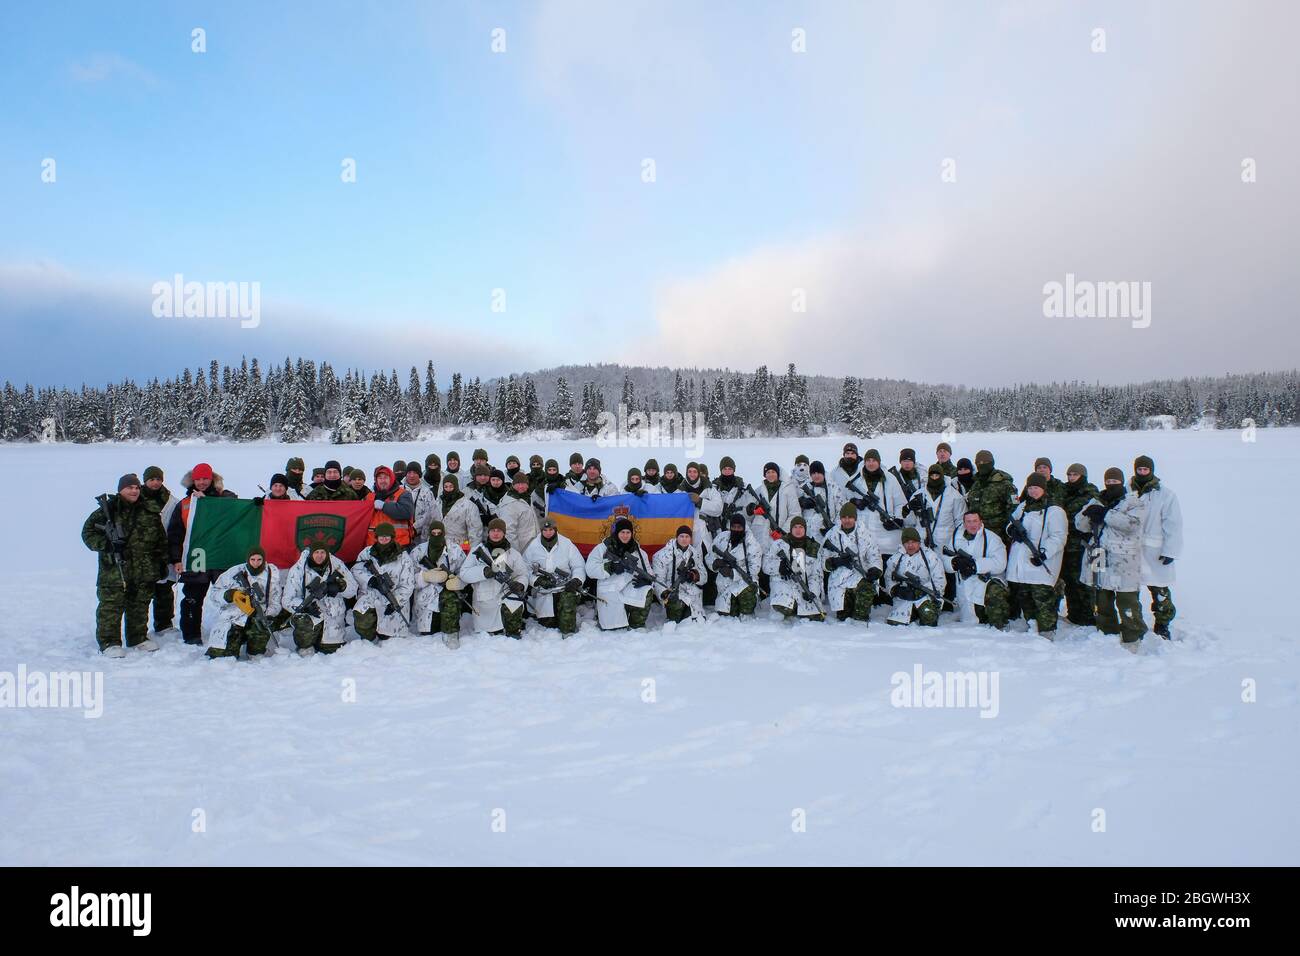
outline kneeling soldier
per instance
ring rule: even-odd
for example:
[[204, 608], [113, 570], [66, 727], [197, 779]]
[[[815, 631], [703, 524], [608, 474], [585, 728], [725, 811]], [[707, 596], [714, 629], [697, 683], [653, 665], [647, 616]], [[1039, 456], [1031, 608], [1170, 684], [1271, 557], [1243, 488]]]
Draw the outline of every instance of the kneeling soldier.
[[472, 608], [474, 629], [492, 634], [504, 633], [516, 639], [521, 639], [524, 626], [524, 601], [527, 589], [528, 577], [522, 558], [506, 537], [506, 524], [500, 517], [494, 517], [489, 521], [484, 539], [470, 551], [459, 572], [460, 580], [472, 585]]
[[353, 624], [359, 636], [374, 643], [399, 635], [407, 636], [409, 629], [406, 614], [414, 588], [414, 571], [406, 553], [395, 539], [395, 528], [392, 524], [382, 523], [373, 529], [376, 543], [362, 550], [352, 568], [358, 587], [358, 597], [354, 607]]
[[249, 659], [273, 652], [271, 621], [281, 610], [281, 589], [279, 569], [265, 561], [265, 553], [259, 545], [250, 549], [246, 563], [228, 569], [219, 576], [205, 598], [204, 619], [213, 622], [207, 636], [207, 654], [208, 658], [237, 657], [246, 644]]
[[531, 591], [527, 602], [528, 610], [544, 627], [557, 628], [565, 638], [578, 630], [577, 612], [586, 578], [585, 561], [572, 541], [559, 533], [555, 519], [545, 516], [540, 523], [540, 534], [533, 539], [524, 552], [523, 559], [529, 571]]
[[454, 649], [460, 646], [459, 633], [461, 608], [460, 593], [464, 586], [457, 574], [464, 562], [464, 555], [460, 547], [448, 547], [444, 524], [439, 520], [432, 520], [427, 529], [427, 539], [408, 553], [414, 564], [414, 585], [415, 591], [413, 622], [417, 631], [422, 634], [442, 633], [444, 645]]
[[867, 625], [872, 606], [875, 602], [875, 583], [882, 577], [882, 558], [875, 536], [869, 528], [857, 524], [858, 510], [854, 502], [844, 502], [839, 511], [839, 527], [826, 533], [821, 552], [824, 557], [824, 566], [829, 575], [827, 580], [828, 608], [835, 612], [838, 620], [853, 619]]
[[644, 628], [653, 597], [652, 590], [654, 582], [647, 557], [634, 539], [634, 526], [627, 517], [619, 517], [614, 523], [611, 535], [591, 550], [587, 558], [586, 569], [588, 576], [596, 581], [597, 613], [598, 622], [603, 630]]
[[1005, 546], [1000, 538], [985, 527], [978, 511], [966, 511], [961, 530], [954, 529], [944, 545], [945, 563], [957, 579], [957, 595], [958, 611], [963, 606], [971, 607], [978, 622], [1004, 631], [1009, 619], [1009, 596], [1005, 576], [1007, 557]]
[[945, 583], [943, 563], [938, 555], [922, 546], [919, 532], [914, 528], [903, 528], [901, 535], [901, 550], [892, 556], [886, 567], [886, 583], [896, 603], [886, 622], [891, 625], [905, 625], [915, 620], [924, 626], [937, 626]]
[[798, 617], [820, 621], [826, 619], [821, 601], [823, 578], [818, 544], [807, 535], [806, 523], [802, 515], [797, 514], [789, 519], [789, 530], [773, 543], [762, 561], [771, 585], [770, 598], [771, 606], [785, 618]]
[[758, 600], [758, 574], [761, 568], [761, 549], [746, 527], [746, 518], [742, 510], [730, 515], [729, 531], [716, 537], [707, 558], [716, 574], [717, 591], [716, 606], [720, 614], [736, 617], [755, 614]]
[[669, 621], [679, 622], [688, 618], [702, 618], [704, 614], [702, 584], [705, 573], [704, 557], [700, 547], [694, 543], [694, 535], [689, 525], [680, 525], [673, 542], [659, 549], [652, 562], [652, 568], [661, 601]]
[[300, 656], [307, 657], [317, 652], [332, 653], [346, 642], [346, 621], [347, 599], [355, 597], [357, 590], [356, 582], [345, 563], [322, 546], [306, 549], [285, 576], [281, 603], [285, 612], [289, 614], [294, 641]]

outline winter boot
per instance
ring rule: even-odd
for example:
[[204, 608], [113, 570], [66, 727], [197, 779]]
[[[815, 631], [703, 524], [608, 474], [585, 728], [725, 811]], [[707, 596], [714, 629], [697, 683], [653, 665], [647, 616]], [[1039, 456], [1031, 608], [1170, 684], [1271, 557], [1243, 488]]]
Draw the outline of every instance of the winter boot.
[[148, 652], [153, 652], [159, 650], [159, 646], [152, 638], [148, 638], [136, 645], [137, 649]]
[[115, 645], [109, 645], [103, 648], [101, 652], [104, 657], [117, 659], [126, 657], [125, 649], [119, 644]]

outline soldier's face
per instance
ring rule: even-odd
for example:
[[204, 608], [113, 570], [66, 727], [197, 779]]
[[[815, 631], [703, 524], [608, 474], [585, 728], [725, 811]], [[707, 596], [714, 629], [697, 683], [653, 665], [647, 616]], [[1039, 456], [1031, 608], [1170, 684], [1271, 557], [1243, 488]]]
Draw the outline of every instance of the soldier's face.
[[1051, 476], [1051, 467], [1044, 464], [1036, 467], [1035, 471], [1039, 474], [1049, 477]]
[[813, 485], [818, 486], [824, 484], [825, 480], [824, 472], [810, 473], [810, 479]]
[[489, 479], [489, 483], [493, 489], [498, 489], [502, 487], [504, 483], [501, 478], [492, 475]]
[[970, 534], [975, 534], [979, 532], [983, 526], [981, 517], [977, 514], [966, 514], [963, 519], [963, 524], [966, 532]]
[[1067, 472], [1067, 482], [1072, 483], [1076, 483], [1081, 480], [1082, 476], [1080, 473], [1071, 471], [1072, 472]]
[[805, 537], [806, 533], [805, 527], [802, 525], [793, 525], [790, 530], [791, 536], [797, 539], [801, 539]]
[[677, 471], [674, 469], [666, 469], [663, 473], [663, 478], [670, 480], [674, 479], [677, 475]]
[[687, 477], [690, 482], [695, 483], [699, 477], [698, 469], [692, 468], [688, 468], [687, 473]]
[[443, 492], [446, 494], [452, 494], [456, 489], [452, 482], [448, 482], [443, 484]]
[[959, 468], [957, 472], [959, 476], [970, 476], [972, 473], [970, 469], [966, 468]]
[[444, 531], [440, 529], [434, 528], [429, 529], [429, 538], [440, 538], [444, 536]]
[[542, 529], [541, 534], [544, 539], [551, 540], [557, 535], [557, 528], [548, 525], [547, 527]]
[[250, 569], [254, 571], [259, 571], [264, 563], [264, 558], [259, 554], [253, 554], [248, 557], [247, 564]]
[[1030, 497], [1035, 500], [1042, 498], [1045, 493], [1044, 489], [1036, 485], [1032, 485], [1028, 487], [1027, 492]]
[[514, 485], [514, 490], [521, 495], [527, 493], [529, 484], [526, 480], [524, 481], [517, 481]]
[[624, 528], [618, 532], [619, 541], [625, 544], [629, 543], [632, 538], [632, 530]]
[[194, 489], [200, 492], [205, 493], [209, 490], [212, 484], [212, 478], [197, 478], [193, 480]]
[[1135, 471], [1137, 475], [1145, 477], [1151, 475], [1152, 472], [1150, 468], [1144, 466], [1140, 466]]
[[408, 472], [406, 479], [406, 483], [413, 488], [419, 485], [422, 477], [416, 473], [412, 473]]
[[1122, 480], [1116, 479], [1109, 479], [1105, 481], [1105, 486], [1122, 486], [1123, 483]]
[[284, 484], [278, 483], [273, 483], [270, 490], [273, 497], [283, 497], [286, 493], [287, 488]]
[[150, 478], [145, 481], [145, 486], [149, 488], [150, 490], [155, 491], [159, 490], [163, 484], [163, 479], [159, 478]]
[[489, 530], [488, 534], [489, 540], [495, 544], [500, 542], [504, 537], [504, 532], [498, 528], [494, 528]]
[[312, 550], [310, 557], [313, 563], [317, 565], [322, 565], [327, 562], [329, 553], [327, 549], [323, 548], [317, 548]]
[[583, 472], [583, 465], [579, 462], [573, 462], [570, 466], [571, 475], [580, 476]]
[[289, 470], [289, 474], [294, 476], [301, 477], [304, 473], [303, 469], [298, 468], [294, 468]]
[[778, 472], [774, 469], [769, 469], [764, 472], [764, 477], [767, 482], [772, 483], [776, 482], [778, 479]]
[[729, 466], [720, 469], [721, 474], [726, 477], [730, 477], [735, 474], [735, 469]]
[[656, 477], [659, 473], [658, 469], [654, 468], [647, 468], [644, 473], [647, 477]]
[[386, 535], [381, 535], [376, 538], [377, 543], [385, 547], [390, 544], [393, 540], [392, 536]]
[[447, 467], [449, 471], [456, 472], [459, 470], [460, 464], [460, 460], [454, 456], [447, 459]]
[[[386, 473], [381, 473], [375, 477], [376, 488], [381, 491], [386, 491], [392, 486], [392, 478]], [[359, 477], [356, 481], [362, 481]]]
[[907, 555], [914, 555], [919, 551], [920, 547], [919, 542], [910, 539], [902, 544]]
[[547, 467], [545, 471], [548, 476], [554, 476], [558, 475], [558, 466], [551, 466]]
[[341, 477], [341, 473], [338, 469], [330, 468], [325, 471], [325, 481], [338, 481]]
[[951, 457], [951, 453], [945, 449], [938, 449], [936, 453], [937, 460], [941, 463], [947, 463]]
[[914, 469], [915, 463], [914, 459], [901, 459], [900, 464], [901, 470], [906, 471], [910, 471]]
[[683, 533], [676, 536], [676, 541], [679, 548], [686, 549], [691, 545], [692, 537], [690, 534]]
[[841, 529], [847, 532], [851, 531], [854, 529], [856, 522], [856, 518], [847, 517], [843, 517], [840, 519], [841, 523]]
[[855, 462], [859, 460], [857, 452], [851, 449], [845, 449], [842, 457], [847, 460]]
[[586, 476], [589, 481], [595, 481], [600, 475], [600, 470], [593, 466], [587, 468], [585, 472]]
[[128, 502], [133, 503], [137, 501], [141, 494], [141, 487], [138, 485], [128, 485], [120, 490], [119, 495]]

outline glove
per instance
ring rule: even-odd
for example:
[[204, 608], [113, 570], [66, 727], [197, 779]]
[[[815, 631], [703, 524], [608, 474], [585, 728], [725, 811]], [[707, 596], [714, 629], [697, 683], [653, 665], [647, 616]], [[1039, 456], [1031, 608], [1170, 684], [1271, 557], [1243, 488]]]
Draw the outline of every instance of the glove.
[[336, 572], [331, 574], [326, 583], [326, 592], [327, 596], [335, 596], [346, 589], [346, 584], [340, 573]]
[[868, 499], [865, 497], [851, 499], [855, 506], [860, 512], [870, 511]]
[[786, 555], [782, 554], [779, 559], [779, 572], [781, 577], [787, 579], [792, 576], [793, 570], [789, 559]]
[[378, 590], [382, 582], [382, 577], [378, 575], [373, 575], [369, 577], [367, 584], [369, 589]]
[[1173, 563], [1175, 559], [1172, 557], [1161, 555], [1160, 560], [1163, 565], [1169, 565]]
[[968, 577], [976, 572], [976, 563], [973, 557], [965, 552], [959, 552], [950, 560], [955, 571], [964, 577]]
[[1014, 541], [1028, 544], [1027, 536], [1021, 525], [1009, 523], [1007, 527], [1008, 536]]
[[745, 511], [747, 515], [752, 517], [757, 513], [761, 513], [760, 506], [754, 503], [750, 503], [745, 506]]
[[1030, 562], [1033, 566], [1038, 567], [1043, 566], [1043, 562], [1035, 555], [1030, 557]]
[[733, 569], [727, 564], [723, 563], [719, 563], [715, 570], [718, 575], [728, 577], [728, 578], [733, 576]]
[[873, 582], [880, 579], [882, 576], [882, 572], [880, 568], [872, 567], [866, 570], [864, 577], [865, 580]]
[[398, 613], [399, 607], [390, 600], [387, 605], [385, 609], [385, 614], [389, 615]]
[[1105, 505], [1097, 503], [1089, 505], [1083, 509], [1083, 514], [1091, 521], [1095, 523], [1100, 521], [1104, 518], [1106, 511]]
[[484, 569], [484, 577], [486, 580], [497, 581], [501, 576], [500, 572], [489, 566]]
[[604, 562], [604, 568], [607, 573], [612, 574], [620, 573], [622, 569], [622, 561], [612, 558], [606, 558]]
[[428, 584], [441, 583], [437, 575], [441, 572], [443, 576], [442, 580], [445, 580], [446, 571], [442, 569], [423, 569], [420, 574], [421, 580]]
[[241, 612], [247, 615], [251, 615], [254, 611], [254, 606], [247, 593], [239, 589], [235, 589], [232, 594], [231, 601]]
[[904, 525], [903, 522], [890, 516], [887, 516], [882, 519], [882, 526], [885, 530], [892, 531], [901, 529]]
[[526, 591], [526, 585], [522, 582], [512, 579], [507, 582], [506, 587], [510, 593], [518, 597], [522, 597]]
[[694, 568], [690, 568], [687, 572], [688, 577], [691, 583], [698, 583], [700, 580], [700, 573], [698, 569]]
[[581, 592], [583, 587], [583, 582], [579, 579], [575, 577], [571, 577], [566, 583], [564, 587], [565, 591], [576, 594]]
[[457, 592], [463, 589], [464, 583], [455, 575], [449, 575], [449, 576], [445, 584], [446, 589], [453, 592]]
[[264, 496], [258, 496], [251, 499], [254, 506], [258, 507], [262, 507], [264, 502]]
[[812, 510], [816, 508], [816, 500], [811, 496], [803, 495], [798, 498], [798, 502], [802, 510]]
[[922, 495], [918, 493], [909, 500], [908, 504], [912, 512], [918, 514], [922, 513], [925, 507], [925, 503]]
[[374, 511], [382, 511], [385, 502], [377, 498], [376, 498], [374, 502]]

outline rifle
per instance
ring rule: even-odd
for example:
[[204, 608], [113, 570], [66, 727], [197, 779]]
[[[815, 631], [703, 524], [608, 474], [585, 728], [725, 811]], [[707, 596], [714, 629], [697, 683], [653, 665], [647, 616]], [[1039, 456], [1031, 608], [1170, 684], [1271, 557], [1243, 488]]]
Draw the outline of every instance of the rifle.
[[[234, 580], [248, 596], [250, 601], [253, 605], [254, 611], [252, 616], [255, 622], [261, 626], [269, 635], [271, 628], [266, 616], [264, 600], [259, 595], [260, 587], [255, 590], [245, 569], [241, 569], [234, 575]], [[270, 584], [270, 574], [268, 570], [268, 589]]]
[[866, 569], [862, 565], [860, 557], [857, 553], [846, 549], [837, 548], [828, 538], [822, 546], [834, 555], [839, 556], [848, 555], [852, 560], [851, 568], [859, 573], [865, 579], [867, 575]]
[[117, 569], [124, 591], [127, 587], [122, 552], [125, 546], [125, 536], [120, 526], [113, 517], [108, 506], [109, 495], [105, 493], [94, 498], [99, 505], [104, 520], [103, 529], [109, 546], [109, 553], [114, 564]]
[[[943, 546], [942, 551], [942, 555], [950, 557], [954, 557], [959, 553], [948, 546]], [[976, 576], [982, 581], [986, 583], [991, 579], [992, 575], [986, 571], [985, 573], [978, 573]], [[968, 552], [960, 552], [964, 553]]]
[[755, 583], [750, 573], [746, 570], [741, 568], [736, 558], [727, 550], [719, 550], [721, 545], [715, 543], [713, 547], [713, 553], [719, 557], [727, 567], [737, 574], [750, 586], [754, 586]]
[[896, 530], [901, 526], [898, 520], [888, 513], [882, 505], [878, 496], [860, 487], [854, 488], [859, 476], [855, 474], [845, 485], [847, 490], [859, 492], [868, 510], [876, 512], [880, 516], [883, 527], [887, 530]]
[[326, 595], [329, 575], [318, 575], [315, 581], [304, 588], [304, 597], [298, 608], [293, 611], [292, 615], [306, 614], [314, 616], [319, 616], [320, 611], [318, 603], [320, 599]]
[[516, 599], [522, 600], [526, 594], [527, 586], [513, 580], [506, 571], [506, 556], [504, 552], [499, 561], [491, 557], [481, 542], [475, 549], [474, 554], [493, 571], [493, 581], [496, 574], [504, 573], [504, 580], [500, 585]]
[[[796, 583], [800, 586], [802, 599], [811, 602], [819, 613], [825, 616], [825, 611], [808, 581], [806, 563], [802, 563], [801, 571], [794, 571], [792, 563], [792, 576]], [[792, 556], [795, 549], [791, 549]], [[804, 552], [806, 562], [806, 552]]]
[[696, 569], [694, 563], [694, 555], [693, 550], [688, 555], [687, 561], [675, 569], [672, 585], [661, 594], [661, 601], [666, 608], [670, 601], [679, 599], [681, 587], [685, 584], [690, 583], [689, 572]]
[[495, 516], [490, 507], [483, 503], [481, 496], [474, 496], [469, 498], [479, 511], [482, 524], [485, 527]]
[[[817, 496], [815, 485], [799, 483], [799, 488], [802, 495], [813, 499], [815, 509], [822, 518], [824, 532], [832, 527], [832, 521], [826, 496]], [[824, 483], [823, 488], [827, 487]]]
[[377, 589], [388, 601], [390, 606], [394, 608], [409, 629], [410, 620], [402, 609], [393, 589], [391, 582], [386, 572], [382, 572], [372, 557], [366, 557], [365, 566], [372, 576], [378, 579]]
[[633, 584], [639, 587], [653, 585], [654, 579], [641, 566], [636, 554], [630, 553], [623, 556], [619, 562], [619, 566], [623, 572], [631, 575]]
[[1008, 533], [1011, 538], [1029, 548], [1032, 554], [1042, 563], [1047, 564], [1048, 557], [1044, 549], [1039, 546], [1032, 544], [1028, 533], [1021, 518], [1017, 517], [1013, 511], [1007, 526], [1016, 530]]
[[927, 585], [913, 572], [908, 571], [903, 576], [903, 581], [911, 587], [921, 592], [935, 602], [941, 609], [943, 605], [943, 595]]
[[767, 519], [771, 531], [781, 532], [781, 529], [777, 517], [773, 514], [766, 498], [760, 495], [753, 489], [752, 485], [747, 484], [745, 490], [755, 499], [757, 506], [763, 508], [763, 516]]
[[[926, 531], [925, 545], [929, 548], [934, 548], [933, 530], [934, 516], [928, 502], [924, 502], [918, 517]], [[912, 490], [909, 482], [905, 480], [896, 466], [891, 466], [888, 470], [890, 474], [894, 476], [899, 483], [909, 504], [918, 495], [922, 495], [922, 489]], [[915, 508], [912, 513], [916, 513]]]

